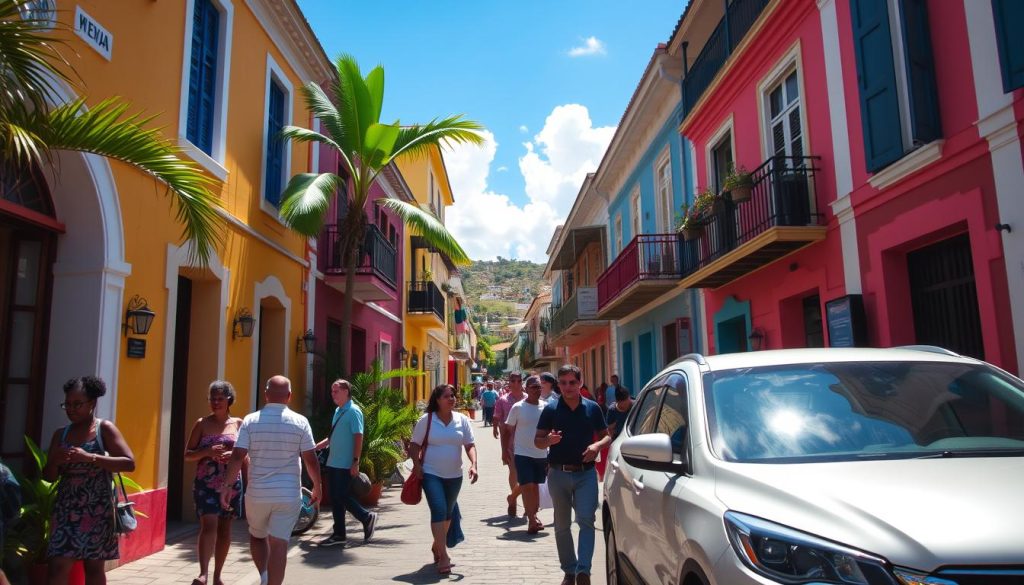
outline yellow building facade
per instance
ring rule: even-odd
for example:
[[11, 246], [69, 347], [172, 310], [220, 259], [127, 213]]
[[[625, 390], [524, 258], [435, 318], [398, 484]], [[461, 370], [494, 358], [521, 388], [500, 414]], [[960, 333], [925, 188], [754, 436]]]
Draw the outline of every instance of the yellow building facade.
[[[131, 476], [146, 488], [137, 506], [147, 514], [138, 531], [122, 543], [122, 563], [163, 547], [167, 521], [194, 520], [190, 486], [195, 468], [182, 462], [186, 438], [195, 420], [208, 413], [207, 388], [214, 379], [230, 380], [239, 394], [231, 412], [239, 417], [262, 406], [262, 385], [271, 374], [286, 374], [293, 382], [292, 408], [304, 412], [310, 356], [301, 351], [301, 336], [312, 325], [315, 251], [308, 240], [290, 232], [277, 217], [276, 198], [291, 174], [317, 169], [316, 155], [304, 145], [287, 145], [273, 139], [281, 125], [311, 125], [298, 88], [311, 80], [320, 83], [333, 77], [331, 65], [293, 0], [178, 0], [170, 2], [112, 2], [108, 0], [46, 1], [68, 25], [69, 59], [83, 80], [84, 89], [68, 88], [64, 99], [85, 95], [90, 105], [115, 94], [132, 103], [132, 110], [158, 115], [155, 123], [214, 179], [223, 208], [224, 239], [208, 267], [193, 263], [162, 185], [126, 165], [93, 156], [61, 153], [54, 169], [41, 169], [38, 190], [42, 203], [27, 206], [8, 197], [0, 208], [1, 310], [20, 312], [18, 318], [0, 321], [5, 348], [30, 347], [3, 364], [3, 458], [22, 457], [22, 433], [44, 442], [67, 420], [60, 408], [63, 381], [75, 376], [100, 375], [108, 384], [108, 394], [98, 402], [98, 415], [115, 421], [134, 451], [138, 469]], [[126, 311], [144, 305], [156, 315], [146, 334], [136, 333]]]

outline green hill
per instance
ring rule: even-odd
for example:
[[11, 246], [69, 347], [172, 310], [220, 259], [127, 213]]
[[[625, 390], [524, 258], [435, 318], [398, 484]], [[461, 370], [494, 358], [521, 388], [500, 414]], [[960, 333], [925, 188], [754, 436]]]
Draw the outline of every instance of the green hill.
[[475, 321], [480, 325], [485, 325], [488, 333], [499, 335], [502, 326], [519, 321], [525, 313], [527, 307], [535, 295], [549, 290], [543, 278], [544, 265], [523, 260], [511, 260], [500, 257], [494, 261], [476, 261], [467, 267], [460, 268], [463, 285]]

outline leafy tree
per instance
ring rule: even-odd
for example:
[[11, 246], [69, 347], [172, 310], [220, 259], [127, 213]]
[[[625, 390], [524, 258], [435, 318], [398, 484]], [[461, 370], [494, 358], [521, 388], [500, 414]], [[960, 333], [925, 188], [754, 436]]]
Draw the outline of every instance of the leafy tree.
[[[340, 227], [342, 256], [346, 269], [346, 290], [354, 290], [355, 270], [369, 221], [364, 212], [371, 186], [382, 170], [401, 156], [425, 156], [430, 149], [453, 143], [482, 144], [481, 125], [458, 115], [435, 119], [423, 125], [401, 126], [397, 120], [389, 125], [380, 122], [384, 93], [384, 69], [378, 65], [364, 77], [355, 59], [343, 54], [336, 61], [336, 76], [331, 85], [332, 97], [315, 83], [306, 84], [301, 91], [308, 107], [321, 124], [323, 133], [295, 126], [287, 126], [282, 133], [285, 139], [324, 145], [336, 151], [352, 180], [350, 188], [336, 173], [300, 173], [291, 178], [282, 195], [281, 216], [292, 229], [306, 236], [317, 236], [324, 225], [331, 200], [339, 190], [349, 194], [350, 204]], [[469, 258], [453, 237], [436, 217], [415, 205], [389, 198], [382, 203], [392, 209], [406, 225], [457, 264], [469, 264]], [[350, 294], [344, 296], [341, 343], [341, 364], [346, 370], [350, 353], [353, 298]]]
[[27, 177], [36, 168], [59, 171], [54, 164], [54, 152], [60, 150], [95, 154], [126, 163], [166, 184], [174, 205], [177, 219], [183, 223], [183, 237], [189, 241], [191, 254], [203, 264], [208, 263], [213, 250], [221, 243], [223, 222], [217, 212], [220, 203], [210, 189], [215, 183], [195, 163], [178, 158], [181, 149], [161, 136], [158, 130], [148, 127], [154, 118], [135, 114], [126, 115], [130, 106], [118, 98], [107, 98], [87, 109], [85, 96], [63, 104], [59, 86], [68, 85], [80, 91], [84, 88], [80, 77], [58, 50], [66, 45], [67, 25], [35, 16], [27, 0], [0, 0], [0, 175], [7, 177]]

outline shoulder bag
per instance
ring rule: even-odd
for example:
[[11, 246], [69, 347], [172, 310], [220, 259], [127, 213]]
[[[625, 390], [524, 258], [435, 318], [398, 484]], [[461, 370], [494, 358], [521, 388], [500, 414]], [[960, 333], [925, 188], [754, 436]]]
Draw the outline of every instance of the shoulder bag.
[[[119, 471], [117, 477], [112, 486], [112, 495], [115, 530], [117, 534], [127, 535], [134, 531], [137, 527], [138, 523], [133, 507], [136, 506], [134, 502], [129, 501], [124, 484], [123, 477]], [[98, 419], [96, 434], [99, 447], [104, 454], [107, 453], [104, 446], [102, 436], [102, 427], [103, 419]], [[118, 484], [120, 484], [120, 495], [118, 489]]]
[[332, 425], [330, 433], [328, 436], [328, 445], [316, 452], [316, 454], [320, 467], [323, 468], [327, 466], [330, 450], [330, 441], [333, 437], [333, 433], [338, 423], [342, 418], [340, 415], [337, 420]]
[[[421, 501], [422, 495], [422, 478], [414, 473], [410, 473], [409, 477], [404, 481], [401, 494], [401, 500], [404, 504], [411, 505], [416, 505]], [[428, 444], [429, 436], [432, 424], [432, 413], [428, 413], [428, 417], [427, 428], [423, 444], [419, 454], [419, 461], [422, 466]]]

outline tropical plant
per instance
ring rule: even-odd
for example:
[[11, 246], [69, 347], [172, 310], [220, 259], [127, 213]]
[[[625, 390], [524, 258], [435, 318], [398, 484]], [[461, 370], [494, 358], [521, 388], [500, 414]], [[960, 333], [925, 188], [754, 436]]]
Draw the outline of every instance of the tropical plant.
[[403, 391], [391, 387], [388, 382], [394, 379], [402, 380], [414, 376], [422, 376], [423, 372], [410, 368], [404, 368], [382, 371], [380, 360], [375, 360], [368, 371], [357, 374], [351, 379], [351, 398], [363, 409], [364, 419], [363, 448], [360, 459], [360, 469], [375, 483], [384, 481], [405, 457], [404, 441], [411, 438], [413, 426], [420, 415], [414, 406], [407, 404]]
[[709, 187], [707, 187], [696, 195], [692, 204], [689, 209], [689, 214], [698, 217], [702, 217], [708, 215], [711, 211], [715, 204], [719, 199], [719, 194]]
[[724, 190], [729, 191], [740, 188], [749, 187], [753, 187], [753, 181], [752, 174], [743, 166], [730, 165], [729, 172], [723, 181], [723, 186]]
[[[291, 178], [282, 195], [280, 216], [295, 232], [312, 237], [319, 235], [326, 220], [331, 199], [340, 191], [348, 195], [350, 203], [338, 231], [342, 236], [341, 248], [346, 272], [346, 290], [354, 290], [356, 267], [368, 220], [364, 212], [371, 186], [383, 170], [401, 156], [425, 156], [431, 149], [454, 143], [482, 144], [484, 138], [476, 131], [484, 129], [480, 124], [458, 115], [435, 119], [425, 124], [402, 126], [397, 120], [389, 125], [380, 122], [384, 93], [384, 69], [378, 65], [364, 77], [354, 57], [342, 54], [336, 61], [336, 77], [331, 84], [331, 97], [317, 83], [307, 83], [301, 91], [309, 109], [320, 122], [323, 132], [288, 125], [281, 134], [285, 139], [323, 145], [335, 150], [351, 179], [351, 192], [337, 173], [300, 173]], [[381, 203], [394, 211], [410, 229], [422, 236], [430, 245], [461, 266], [471, 261], [459, 244], [435, 216], [417, 206], [397, 199], [387, 198]], [[344, 295], [341, 340], [341, 364], [347, 364], [350, 352], [353, 296]]]
[[197, 261], [206, 264], [223, 237], [223, 221], [218, 214], [219, 200], [209, 189], [216, 183], [201, 171], [196, 163], [180, 159], [181, 148], [162, 137], [158, 129], [149, 128], [155, 117], [127, 113], [130, 106], [118, 98], [103, 99], [87, 109], [85, 96], [64, 103], [60, 86], [66, 85], [80, 91], [84, 89], [81, 79], [59, 50], [67, 45], [68, 25], [38, 15], [31, 8], [29, 0], [0, 0], [0, 155], [0, 173], [6, 177], [29, 177], [33, 168], [48, 168], [56, 171], [54, 152], [61, 150], [95, 154], [131, 165], [166, 185], [174, 205], [177, 219], [183, 223], [183, 237], [190, 243], [189, 251]]

